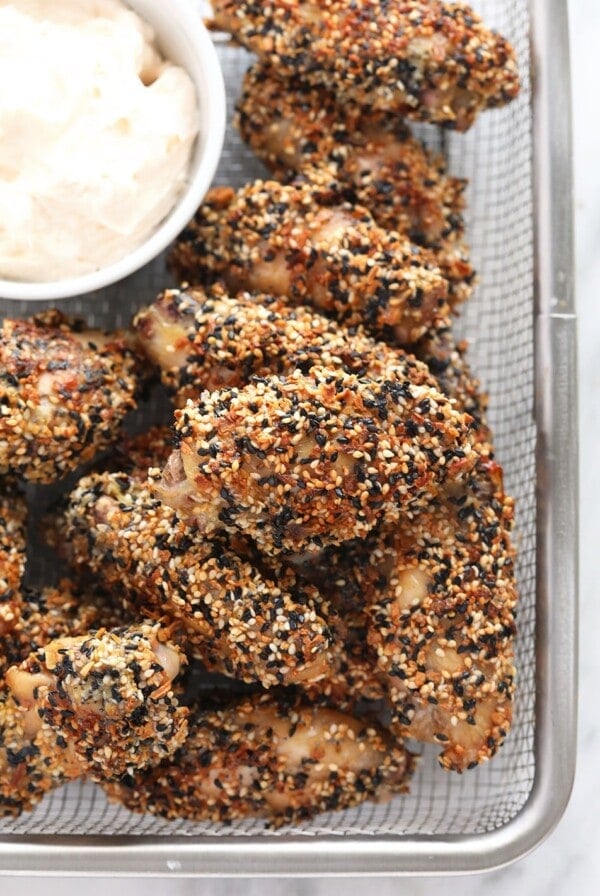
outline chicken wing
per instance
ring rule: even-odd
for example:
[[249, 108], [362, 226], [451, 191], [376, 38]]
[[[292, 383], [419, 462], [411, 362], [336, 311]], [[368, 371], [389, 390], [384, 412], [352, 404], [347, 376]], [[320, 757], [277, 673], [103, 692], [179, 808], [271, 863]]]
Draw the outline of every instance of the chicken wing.
[[460, 480], [475, 461], [470, 438], [470, 418], [456, 411], [449, 401], [434, 389], [416, 385], [404, 378], [374, 380], [314, 367], [308, 377], [295, 370], [286, 377], [256, 379], [244, 388], [203, 394], [200, 401], [176, 412], [176, 429], [181, 442], [155, 486], [158, 496], [206, 534], [223, 528], [241, 531], [254, 539], [264, 553], [312, 551], [359, 536], [363, 537], [381, 520], [393, 521], [426, 505], [446, 481]]
[[7, 649], [10, 645], [13, 631], [18, 626], [21, 615], [22, 601], [21, 585], [26, 563], [26, 508], [24, 500], [16, 493], [5, 489], [0, 495], [0, 678], [7, 660]]
[[370, 800], [381, 800], [405, 790], [415, 762], [411, 754], [374, 724], [361, 721], [333, 710], [302, 705], [284, 698], [277, 700], [269, 696], [245, 699], [225, 709], [200, 714], [194, 722], [189, 739], [174, 760], [105, 788], [110, 796], [134, 811], [149, 812], [171, 819], [180, 818], [229, 822], [250, 816], [268, 817], [275, 826], [306, 820], [323, 811], [340, 810]]
[[401, 232], [412, 242], [430, 248], [442, 273], [449, 283], [449, 300], [453, 306], [470, 296], [475, 275], [463, 239], [464, 181], [448, 176], [443, 158], [427, 150], [396, 114], [369, 111], [354, 104], [339, 106], [328, 89], [307, 87], [300, 81], [282, 82], [270, 67], [259, 64], [249, 69], [245, 77], [242, 96], [238, 103], [236, 121], [242, 136], [278, 180], [287, 181], [297, 175], [368, 209], [381, 229]]
[[273, 181], [256, 181], [236, 191], [221, 187], [212, 190], [171, 253], [169, 264], [180, 281], [202, 284], [221, 277], [234, 293], [244, 289], [285, 297], [293, 304], [311, 304], [349, 326], [364, 325], [369, 331], [401, 344], [410, 344], [423, 336], [435, 314], [447, 308], [448, 287], [430, 251], [410, 243], [405, 237], [378, 227], [367, 209], [324, 195], [322, 190], [309, 184], [284, 185]]
[[241, 294], [232, 299], [216, 287], [208, 293], [200, 289], [190, 288], [184, 291], [166, 290], [151, 307], [140, 311], [133, 322], [140, 344], [152, 362], [159, 367], [163, 384], [179, 408], [183, 407], [187, 400], [197, 400], [205, 389], [212, 391], [227, 387], [244, 387], [253, 377], [286, 374], [298, 369], [307, 374], [314, 365], [374, 378], [402, 377], [412, 383], [437, 389], [437, 382], [425, 367], [401, 350], [373, 340], [359, 328], [349, 331], [307, 307], [291, 307], [281, 300], [262, 295]]
[[54, 482], [93, 457], [112, 442], [125, 415], [136, 406], [136, 397], [140, 383], [140, 362], [124, 334], [88, 330], [82, 322], [68, 319], [58, 311], [50, 311], [27, 320], [4, 320], [0, 336], [0, 396], [2, 407], [0, 418], [0, 474], [11, 472], [28, 480], [44, 483]]
[[[225, 539], [204, 539], [186, 527], [171, 508], [161, 505], [144, 485], [123, 474], [104, 474], [85, 477], [71, 495], [60, 532], [70, 563], [100, 579], [106, 588], [116, 590], [131, 607], [153, 618], [170, 618], [183, 633], [171, 633], [210, 670], [252, 683], [259, 681], [266, 687], [322, 678], [330, 668], [329, 649], [331, 637], [327, 624], [318, 613], [316, 588], [295, 586], [291, 579], [278, 583], [262, 576], [258, 569], [237, 555]], [[293, 594], [285, 590], [286, 584], [293, 588]]]
[[94, 779], [118, 778], [135, 769], [158, 763], [181, 747], [187, 735], [187, 709], [179, 705], [172, 691], [172, 683], [185, 659], [176, 645], [164, 641], [159, 625], [141, 624], [111, 632], [103, 629], [91, 634], [56, 639], [32, 654], [19, 666], [12, 666], [6, 674], [6, 684], [11, 695], [22, 709], [22, 729], [52, 765], [69, 764], [71, 778], [85, 773]]
[[274, 67], [281, 77], [296, 77], [310, 85], [328, 87], [342, 104], [352, 101], [371, 109], [381, 110], [466, 131], [483, 109], [504, 105], [519, 93], [519, 80], [514, 51], [506, 39], [485, 27], [479, 15], [463, 3], [445, 3], [438, 0], [367, 0], [358, 4], [353, 0], [276, 0], [266, 3], [255, 0], [214, 0], [215, 26], [231, 33], [235, 39]]
[[403, 735], [442, 744], [441, 765], [461, 772], [493, 756], [509, 730], [515, 671], [513, 663], [514, 613], [517, 597], [514, 574], [514, 550], [510, 538], [514, 503], [503, 493], [501, 468], [489, 457], [481, 457], [466, 486], [432, 503], [430, 507], [383, 538], [372, 563], [382, 571], [381, 583], [369, 608], [369, 643], [377, 651], [379, 667], [388, 675], [389, 693], [398, 729]]

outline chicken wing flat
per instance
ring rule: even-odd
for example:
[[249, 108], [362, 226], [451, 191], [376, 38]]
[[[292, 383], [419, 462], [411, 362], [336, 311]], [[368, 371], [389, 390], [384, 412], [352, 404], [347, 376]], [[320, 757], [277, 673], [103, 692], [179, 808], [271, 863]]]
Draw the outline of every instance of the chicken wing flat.
[[233, 292], [248, 290], [284, 297], [292, 304], [310, 304], [348, 326], [362, 325], [378, 336], [407, 345], [423, 336], [431, 319], [447, 307], [448, 285], [430, 252], [409, 242], [405, 237], [379, 228], [366, 208], [346, 203], [329, 205], [319, 189], [311, 184], [284, 185], [274, 181], [256, 181], [236, 191], [221, 187], [212, 190], [169, 256], [173, 272], [180, 280], [201, 285], [221, 277]]
[[514, 613], [517, 597], [514, 573], [514, 550], [510, 539], [514, 503], [503, 493], [501, 468], [490, 457], [481, 458], [466, 487], [433, 502], [431, 507], [386, 535], [371, 562], [382, 571], [383, 582], [368, 610], [370, 621], [368, 640], [377, 653], [379, 666], [389, 677], [389, 692], [397, 725], [402, 734], [443, 746], [440, 762], [446, 768], [462, 771], [492, 757], [510, 729], [515, 672], [513, 659]]
[[201, 714], [195, 719], [189, 739], [174, 760], [105, 788], [110, 796], [134, 811], [149, 812], [171, 819], [179, 818], [228, 822], [247, 817], [267, 817], [275, 826], [306, 820], [323, 811], [340, 810], [370, 800], [380, 800], [405, 790], [415, 762], [411, 754], [375, 725], [329, 709], [306, 706], [283, 698], [277, 700], [269, 696], [245, 699], [227, 708]]
[[54, 482], [93, 457], [112, 442], [125, 415], [135, 407], [140, 381], [140, 362], [124, 334], [88, 330], [81, 321], [70, 320], [57, 311], [50, 311], [27, 320], [4, 320], [0, 336], [0, 396], [2, 407], [0, 418], [0, 474], [11, 472], [28, 480], [43, 483]]
[[468, 130], [483, 109], [505, 105], [519, 93], [519, 80], [514, 51], [506, 39], [485, 27], [480, 17], [464, 3], [445, 3], [434, 0], [370, 0], [356, 4], [355, 0], [276, 0], [266, 3], [255, 0], [214, 0], [215, 24], [275, 68], [282, 78], [297, 77], [312, 86], [325, 86], [333, 92], [341, 104], [352, 101], [371, 109], [390, 111], [413, 119], [441, 124], [462, 131]]
[[176, 430], [181, 441], [156, 485], [157, 495], [205, 534], [222, 528], [240, 531], [254, 539], [264, 553], [313, 551], [366, 534], [381, 520], [393, 521], [426, 505], [446, 481], [460, 480], [476, 460], [470, 441], [470, 418], [456, 411], [449, 400], [433, 389], [414, 384], [404, 378], [374, 380], [314, 367], [308, 377], [295, 370], [286, 377], [256, 379], [244, 388], [203, 394], [200, 400], [176, 412]]
[[249, 69], [245, 77], [242, 96], [237, 105], [237, 124], [242, 136], [278, 180], [287, 181], [297, 175], [368, 209], [381, 229], [401, 232], [412, 242], [430, 248], [442, 273], [449, 283], [449, 301], [454, 305], [469, 298], [475, 276], [463, 238], [464, 181], [447, 176], [444, 158], [427, 150], [396, 114], [369, 111], [354, 104], [339, 106], [328, 89], [307, 87], [302, 81], [282, 82], [268, 66], [258, 64]]
[[163, 384], [179, 408], [183, 407], [187, 400], [197, 400], [203, 391], [246, 386], [253, 377], [287, 374], [295, 370], [307, 373], [315, 366], [376, 378], [402, 377], [412, 383], [436, 389], [438, 384], [425, 367], [403, 351], [374, 340], [359, 328], [349, 331], [307, 307], [291, 307], [281, 300], [262, 295], [240, 294], [232, 299], [216, 287], [208, 293], [198, 288], [189, 288], [185, 291], [169, 290], [160, 295], [153, 305], [140, 311], [133, 322], [140, 344], [151, 361], [159, 367]]
[[172, 755], [183, 743], [187, 735], [187, 708], [179, 706], [172, 690], [172, 683], [185, 659], [177, 646], [163, 640], [159, 625], [141, 623], [131, 627], [110, 632], [103, 629], [91, 634], [56, 639], [32, 654], [19, 666], [10, 667], [6, 675], [6, 685], [23, 712], [22, 727], [51, 764], [63, 765], [61, 757], [68, 763], [73, 777], [85, 774], [95, 779], [116, 778]]
[[[203, 539], [183, 524], [171, 508], [160, 504], [145, 485], [121, 473], [87, 476], [71, 494], [61, 531], [70, 563], [99, 579], [108, 588], [123, 596], [130, 608], [153, 618], [170, 619], [183, 633], [174, 634], [208, 669], [251, 683], [259, 681], [266, 687], [322, 678], [330, 669], [329, 649], [331, 637], [327, 624], [318, 613], [316, 588], [296, 586], [289, 578], [275, 582], [261, 575], [258, 569], [238, 555], [224, 539]], [[286, 584], [293, 588], [293, 594], [285, 590]]]

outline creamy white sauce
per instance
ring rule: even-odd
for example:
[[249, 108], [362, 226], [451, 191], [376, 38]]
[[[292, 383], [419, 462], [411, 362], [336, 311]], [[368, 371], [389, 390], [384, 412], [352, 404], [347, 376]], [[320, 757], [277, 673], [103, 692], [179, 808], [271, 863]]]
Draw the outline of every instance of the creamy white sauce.
[[151, 28], [117, 0], [0, 0], [0, 278], [27, 281], [52, 281], [89, 273], [117, 260], [139, 246], [153, 232], [174, 205], [186, 179], [198, 124], [196, 91], [188, 74], [159, 56]]

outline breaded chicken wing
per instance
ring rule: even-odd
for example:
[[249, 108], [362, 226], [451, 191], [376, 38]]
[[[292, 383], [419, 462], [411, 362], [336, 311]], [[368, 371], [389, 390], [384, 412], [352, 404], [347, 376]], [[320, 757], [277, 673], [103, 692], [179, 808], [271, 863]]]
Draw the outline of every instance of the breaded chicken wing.
[[11, 667], [6, 674], [6, 686], [23, 711], [23, 730], [31, 737], [50, 765], [68, 763], [74, 770], [70, 776], [82, 774], [101, 780], [116, 778], [151, 764], [157, 764], [180, 748], [187, 735], [187, 709], [179, 705], [172, 691], [172, 683], [185, 659], [175, 644], [164, 641], [159, 625], [141, 624], [111, 632], [101, 629], [93, 634], [55, 639], [29, 656], [21, 665]]
[[12, 633], [18, 625], [21, 616], [22, 596], [21, 588], [26, 559], [26, 508], [24, 500], [18, 494], [4, 488], [0, 494], [0, 678], [6, 662], [7, 648], [11, 642]]
[[331, 637], [327, 624], [319, 615], [316, 588], [300, 586], [289, 578], [274, 582], [237, 554], [224, 538], [206, 540], [186, 527], [171, 508], [160, 504], [145, 485], [123, 474], [104, 474], [85, 477], [71, 495], [60, 530], [68, 558], [76, 568], [85, 570], [121, 596], [129, 606], [150, 617], [171, 620], [174, 627], [173, 635], [210, 670], [252, 683], [258, 681], [266, 687], [322, 678], [331, 666], [329, 651]]
[[334, 94], [326, 89], [308, 87], [302, 81], [282, 82], [270, 67], [259, 64], [249, 69], [245, 77], [242, 96], [237, 105], [237, 124], [242, 136], [278, 180], [288, 181], [297, 175], [368, 209], [381, 229], [401, 232], [412, 242], [430, 248], [442, 273], [449, 283], [449, 300], [453, 305], [469, 297], [475, 275], [463, 240], [464, 228], [463, 215], [465, 182], [447, 175], [444, 158], [429, 151], [419, 142], [396, 114], [369, 111], [354, 104], [337, 105]]
[[426, 505], [445, 483], [462, 478], [475, 461], [470, 439], [470, 418], [456, 411], [450, 402], [433, 388], [416, 385], [402, 375], [394, 379], [374, 380], [314, 367], [308, 377], [295, 370], [286, 377], [258, 378], [244, 388], [203, 394], [200, 400], [176, 412], [176, 429], [181, 443], [155, 487], [159, 497], [205, 533], [226, 528], [250, 535], [265, 553], [313, 551], [360, 536], [364, 537], [380, 520], [391, 522]]
[[285, 185], [272, 181], [255, 181], [236, 191], [221, 187], [212, 190], [169, 256], [173, 272], [183, 282], [202, 284], [221, 277], [232, 291], [249, 290], [285, 297], [293, 304], [309, 304], [333, 316], [347, 326], [364, 325], [371, 333], [408, 345], [423, 336], [431, 319], [447, 307], [448, 285], [430, 252], [414, 245], [401, 235], [378, 228], [367, 209], [348, 203], [340, 204], [336, 197], [326, 197], [320, 189], [309, 184]]
[[433, 502], [430, 507], [386, 535], [370, 562], [382, 572], [382, 583], [375, 591], [376, 598], [369, 607], [369, 643], [377, 651], [379, 667], [388, 675], [389, 692], [398, 728], [404, 735], [442, 744], [441, 765], [459, 772], [492, 757], [510, 729], [515, 670], [513, 662], [514, 614], [517, 597], [514, 574], [514, 550], [510, 538], [514, 503], [503, 493], [501, 468], [490, 457], [480, 459], [466, 486]]
[[186, 400], [197, 400], [205, 389], [211, 391], [227, 387], [244, 387], [253, 377], [286, 374], [296, 370], [306, 373], [315, 365], [373, 378], [401, 377], [414, 384], [437, 388], [437, 382], [426, 369], [403, 351], [373, 340], [360, 327], [350, 331], [306, 307], [291, 307], [281, 300], [262, 295], [241, 294], [232, 299], [216, 287], [208, 293], [198, 288], [189, 288], [184, 291], [168, 290], [159, 296], [155, 303], [137, 314], [134, 325], [141, 346], [151, 361], [160, 368], [162, 383], [179, 408], [184, 407]]
[[38, 729], [4, 685], [0, 690], [0, 817], [18, 816], [24, 811], [30, 811], [50, 791], [68, 780], [81, 774], [81, 769], [77, 760], [64, 749], [51, 756], [42, 748], [44, 744]]
[[519, 80], [514, 51], [506, 39], [485, 27], [479, 15], [463, 3], [446, 3], [439, 0], [368, 0], [358, 3], [353, 0], [276, 0], [266, 3], [255, 0], [213, 0], [216, 27], [231, 33], [235, 39], [274, 67], [282, 77], [297, 77], [308, 84], [328, 87], [342, 104], [352, 101], [371, 109], [391, 111], [417, 120], [437, 123], [463, 131], [468, 129], [482, 110], [506, 104], [519, 93]]
[[275, 825], [306, 820], [323, 811], [340, 810], [370, 800], [381, 800], [405, 790], [415, 762], [411, 754], [375, 725], [332, 710], [299, 704], [284, 698], [277, 700], [270, 697], [246, 698], [228, 708], [200, 714], [194, 721], [189, 739], [173, 760], [153, 770], [134, 775], [106, 788], [109, 796], [135, 811], [149, 812], [171, 819], [180, 818], [229, 822], [250, 816], [267, 817]]
[[135, 406], [140, 383], [140, 362], [124, 334], [88, 330], [82, 322], [68, 319], [58, 311], [50, 311], [27, 320], [4, 320], [0, 336], [0, 474], [11, 472], [28, 480], [44, 483], [54, 482], [93, 457], [113, 441], [123, 419]]

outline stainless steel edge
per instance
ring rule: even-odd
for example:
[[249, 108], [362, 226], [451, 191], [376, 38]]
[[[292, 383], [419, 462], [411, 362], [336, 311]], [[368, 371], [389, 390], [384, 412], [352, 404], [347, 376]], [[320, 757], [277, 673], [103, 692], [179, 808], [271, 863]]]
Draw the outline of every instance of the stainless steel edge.
[[0, 844], [0, 874], [180, 876], [290, 876], [455, 874], [490, 870], [511, 863], [534, 849], [555, 828], [568, 802], [574, 776], [576, 741], [577, 576], [578, 517], [576, 340], [573, 277], [573, 241], [571, 148], [571, 114], [567, 6], [566, 0], [530, 0], [533, 27], [536, 244], [536, 419], [538, 426], [538, 570], [537, 629], [536, 778], [528, 802], [512, 822], [497, 831], [477, 837], [361, 838], [337, 837], [247, 838], [226, 842], [208, 837], [194, 839], [114, 838], [55, 838], [5, 838]]

